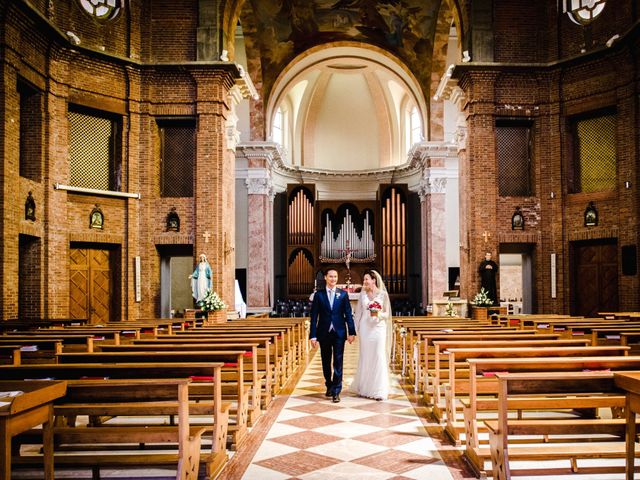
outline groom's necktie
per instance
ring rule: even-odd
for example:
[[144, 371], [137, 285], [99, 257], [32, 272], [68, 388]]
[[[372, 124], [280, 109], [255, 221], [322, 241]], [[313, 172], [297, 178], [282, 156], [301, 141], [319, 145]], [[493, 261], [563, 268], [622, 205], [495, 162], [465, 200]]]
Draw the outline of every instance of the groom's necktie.
[[[333, 306], [335, 295], [335, 291], [334, 289], [330, 289], [328, 293], [329, 293], [329, 299], [331, 310], [333, 307]], [[330, 323], [329, 332], [335, 330], [332, 322]]]

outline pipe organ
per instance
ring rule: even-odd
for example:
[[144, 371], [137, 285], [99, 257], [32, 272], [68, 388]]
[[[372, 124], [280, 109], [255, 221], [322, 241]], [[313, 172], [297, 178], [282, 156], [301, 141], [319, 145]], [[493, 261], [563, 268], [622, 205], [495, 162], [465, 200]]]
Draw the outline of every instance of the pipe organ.
[[314, 215], [315, 193], [313, 186], [289, 186], [288, 191], [287, 214], [287, 244], [288, 256], [287, 275], [288, 295], [310, 295], [314, 288], [315, 273], [314, 264], [315, 251], [314, 244], [314, 227], [315, 219]]
[[345, 261], [348, 255], [352, 262], [373, 262], [376, 258], [373, 224], [373, 212], [367, 208], [362, 215], [355, 211], [345, 208], [345, 213], [341, 220], [329, 211], [324, 211], [321, 223], [322, 229], [320, 248], [320, 262], [327, 263]]
[[315, 185], [289, 185], [287, 192], [287, 270], [287, 294], [292, 297], [307, 298], [314, 289], [316, 275], [319, 271], [329, 268], [337, 268], [340, 279], [339, 283], [344, 283], [347, 277], [351, 277], [353, 283], [359, 283], [365, 270], [371, 268], [377, 269], [385, 281], [389, 293], [395, 296], [407, 295], [407, 185], [380, 185], [378, 200], [362, 201], [319, 201], [315, 199]]
[[381, 189], [381, 218], [382, 254], [382, 277], [390, 294], [407, 293], [407, 243], [406, 220], [407, 196], [406, 191], [397, 186], [389, 186]]

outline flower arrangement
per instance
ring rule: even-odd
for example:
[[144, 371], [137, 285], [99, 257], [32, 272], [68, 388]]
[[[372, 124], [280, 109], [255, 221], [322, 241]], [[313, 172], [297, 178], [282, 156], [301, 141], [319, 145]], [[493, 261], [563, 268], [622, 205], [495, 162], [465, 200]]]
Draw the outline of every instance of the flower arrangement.
[[382, 308], [381, 304], [379, 302], [375, 301], [369, 303], [368, 308], [370, 312], [375, 313], [379, 312]]
[[225, 309], [227, 306], [224, 302], [219, 296], [216, 292], [210, 289], [206, 293], [204, 299], [200, 302], [201, 310], [204, 311], [216, 311]]
[[457, 316], [454, 305], [453, 304], [451, 301], [449, 301], [446, 306], [445, 311], [446, 316], [452, 317], [456, 317]]
[[493, 302], [488, 296], [488, 292], [483, 288], [481, 288], [480, 292], [476, 294], [472, 302], [472, 304], [478, 307], [485, 307], [492, 306]]

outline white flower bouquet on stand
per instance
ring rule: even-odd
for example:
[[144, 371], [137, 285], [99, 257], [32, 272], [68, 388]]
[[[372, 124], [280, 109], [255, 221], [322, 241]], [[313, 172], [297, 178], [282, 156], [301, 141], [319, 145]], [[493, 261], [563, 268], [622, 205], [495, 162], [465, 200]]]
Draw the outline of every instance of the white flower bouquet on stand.
[[207, 312], [222, 310], [228, 307], [216, 292], [210, 289], [206, 293], [204, 298], [201, 302], [201, 310]]

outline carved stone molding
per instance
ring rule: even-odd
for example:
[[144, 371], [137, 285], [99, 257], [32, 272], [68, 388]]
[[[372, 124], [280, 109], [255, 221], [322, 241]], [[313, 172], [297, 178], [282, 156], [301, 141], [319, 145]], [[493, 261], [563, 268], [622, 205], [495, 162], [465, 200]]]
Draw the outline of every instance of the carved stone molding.
[[270, 179], [265, 177], [260, 178], [246, 178], [245, 182], [247, 186], [249, 195], [272, 195], [274, 190], [272, 183]]
[[426, 177], [421, 179], [418, 191], [420, 198], [421, 202], [426, 201], [428, 195], [438, 193], [446, 193], [447, 178], [443, 177]]

